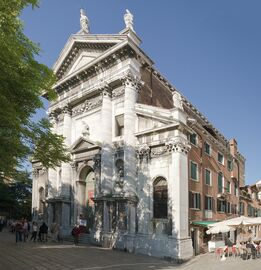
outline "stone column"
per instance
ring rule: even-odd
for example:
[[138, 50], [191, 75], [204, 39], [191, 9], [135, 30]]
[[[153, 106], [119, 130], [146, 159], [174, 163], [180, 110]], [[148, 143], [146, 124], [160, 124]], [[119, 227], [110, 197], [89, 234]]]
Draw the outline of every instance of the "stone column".
[[[61, 214], [61, 222], [63, 227], [64, 233], [68, 233], [70, 229], [70, 225], [71, 207], [70, 208], [71, 202], [71, 180], [72, 174], [71, 176], [72, 169], [70, 164], [68, 163], [62, 163], [61, 170], [61, 195], [63, 199], [63, 201], [61, 207], [62, 207]], [[66, 105], [63, 109], [64, 116], [63, 125], [63, 135], [65, 138], [65, 145], [70, 148], [71, 142], [71, 109], [69, 105]]]
[[188, 229], [189, 225], [188, 212], [189, 207], [188, 190], [188, 156], [187, 156], [190, 146], [186, 139], [182, 137], [176, 137], [166, 143], [169, 152], [170, 150], [172, 162], [170, 167], [169, 174], [170, 179], [169, 184], [171, 185], [169, 195], [169, 202], [171, 205], [172, 227], [172, 237], [177, 238], [178, 250], [178, 255], [180, 259], [185, 259], [191, 257], [193, 253], [191, 238], [190, 239]]
[[100, 154], [96, 154], [93, 160], [94, 160], [94, 166], [95, 182], [95, 187], [94, 194], [95, 198], [100, 196], [101, 190], [101, 158]]
[[77, 220], [78, 212], [78, 203], [77, 188], [77, 184], [76, 179], [78, 163], [76, 161], [72, 161], [70, 165], [71, 165], [72, 171], [72, 182], [71, 199], [71, 224], [75, 224]]
[[112, 181], [112, 139], [112, 110], [111, 91], [110, 86], [106, 85], [101, 88], [103, 98], [102, 102], [101, 115], [101, 126], [100, 124], [101, 129], [102, 139], [101, 162], [101, 193], [108, 194], [112, 192], [112, 186], [113, 188]]
[[125, 87], [124, 108], [124, 183], [124, 190], [127, 196], [132, 196], [136, 195], [136, 188], [137, 182], [136, 183], [137, 174], [136, 176], [137, 164], [135, 146], [136, 145], [135, 128], [136, 113], [135, 112], [135, 105], [137, 101], [138, 91], [141, 85], [140, 81], [134, 76], [129, 72], [122, 81]]
[[138, 224], [138, 232], [142, 234], [148, 234], [149, 225], [150, 219], [150, 195], [149, 178], [148, 161], [149, 163], [150, 150], [149, 146], [145, 144], [140, 146], [139, 147], [137, 151], [139, 158], [138, 182], [138, 187], [139, 191], [138, 193], [139, 197], [139, 201], [137, 206]]
[[[48, 180], [47, 178], [48, 184], [48, 198], [56, 196], [58, 191], [58, 183], [57, 174], [55, 169], [50, 168], [49, 170], [48, 168]], [[51, 133], [56, 133], [57, 123], [57, 115], [55, 112], [51, 112], [49, 116], [49, 119], [52, 125], [51, 131], [53, 132]]]
[[[71, 176], [71, 167], [69, 163], [62, 163], [61, 182], [61, 195], [64, 197], [69, 198], [70, 196]], [[70, 147], [71, 143], [71, 109], [69, 105], [66, 105], [63, 109], [64, 116], [63, 125], [63, 135], [65, 138], [65, 145], [68, 147]]]

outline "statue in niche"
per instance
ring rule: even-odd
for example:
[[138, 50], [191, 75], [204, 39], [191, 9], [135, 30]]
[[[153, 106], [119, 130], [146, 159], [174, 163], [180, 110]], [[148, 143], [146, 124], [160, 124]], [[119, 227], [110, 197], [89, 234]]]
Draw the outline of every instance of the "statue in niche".
[[133, 26], [133, 16], [127, 8], [126, 11], [126, 12], [124, 16], [124, 20], [126, 27], [127, 28], [132, 29], [130, 30], [134, 31]]
[[81, 29], [88, 33], [89, 33], [89, 20], [85, 13], [84, 9], [80, 9], [80, 23]]
[[124, 182], [123, 178], [124, 176], [124, 165], [123, 160], [120, 159], [116, 161], [116, 168], [117, 172], [116, 177], [114, 189], [116, 194], [122, 194], [123, 190]]
[[85, 138], [89, 138], [90, 133], [89, 130], [89, 125], [84, 122], [86, 121], [83, 121], [82, 124], [83, 125], [82, 132], [82, 136]]
[[174, 91], [172, 95], [173, 99], [173, 103], [175, 109], [176, 108], [183, 110], [183, 104], [181, 95], [176, 91]]

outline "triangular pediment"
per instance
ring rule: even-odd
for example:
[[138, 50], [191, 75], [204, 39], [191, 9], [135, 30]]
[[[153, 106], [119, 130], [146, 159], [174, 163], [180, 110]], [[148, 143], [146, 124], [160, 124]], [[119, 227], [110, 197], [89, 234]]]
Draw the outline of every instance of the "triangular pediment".
[[95, 149], [100, 148], [100, 146], [98, 142], [95, 142], [89, 139], [84, 137], [80, 137], [74, 142], [70, 148], [70, 152], [73, 153], [86, 151]]
[[170, 110], [153, 106], [142, 104], [136, 104], [135, 109], [136, 112], [138, 117], [138, 132], [141, 132], [147, 130], [151, 130], [156, 129], [167, 126], [172, 125], [178, 124], [173, 118], [170, 112]]
[[59, 80], [75, 72], [100, 56], [125, 39], [123, 36], [117, 35], [102, 35], [80, 34], [75, 34], [77, 35], [72, 35], [66, 44], [59, 57], [55, 63], [53, 67], [54, 72]]
[[74, 63], [71, 63], [71, 67], [68, 70], [64, 75], [69, 75], [86, 65], [99, 56], [104, 52], [86, 51], [85, 51], [78, 55], [78, 56], [74, 61]]

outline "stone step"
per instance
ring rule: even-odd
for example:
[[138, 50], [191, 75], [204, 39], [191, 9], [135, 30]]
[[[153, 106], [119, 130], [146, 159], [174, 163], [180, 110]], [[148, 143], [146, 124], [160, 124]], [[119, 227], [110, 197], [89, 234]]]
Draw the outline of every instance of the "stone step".
[[[91, 242], [90, 234], [80, 234], [79, 237], [79, 243], [84, 244], [90, 244]], [[74, 242], [73, 236], [71, 235], [67, 235], [63, 237], [63, 240], [69, 242]]]

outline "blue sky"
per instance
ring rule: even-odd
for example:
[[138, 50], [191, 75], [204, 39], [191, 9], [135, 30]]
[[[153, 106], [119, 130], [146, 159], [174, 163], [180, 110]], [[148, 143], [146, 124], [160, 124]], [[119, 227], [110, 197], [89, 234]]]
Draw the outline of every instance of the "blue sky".
[[[79, 9], [84, 8], [90, 20], [91, 33], [117, 33], [124, 28], [123, 16], [127, 7], [134, 15], [134, 29], [142, 40], [141, 48], [154, 60], [156, 68], [187, 97], [214, 125], [226, 138], [236, 137], [240, 151], [246, 157], [246, 183], [251, 184], [261, 178], [261, 145], [260, 141], [261, 129], [260, 121], [261, 109], [259, 105], [261, 98], [261, 15], [261, 0], [133, 0], [42, 0], [38, 9], [27, 8], [22, 15], [25, 26], [25, 33], [34, 41], [40, 44], [42, 50], [39, 60], [43, 63], [51, 67], [55, 61], [70, 35], [79, 31]], [[43, 115], [42, 110], [37, 116]]]

